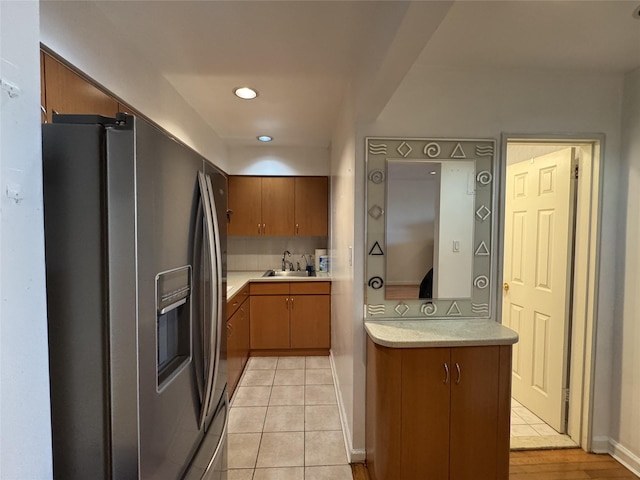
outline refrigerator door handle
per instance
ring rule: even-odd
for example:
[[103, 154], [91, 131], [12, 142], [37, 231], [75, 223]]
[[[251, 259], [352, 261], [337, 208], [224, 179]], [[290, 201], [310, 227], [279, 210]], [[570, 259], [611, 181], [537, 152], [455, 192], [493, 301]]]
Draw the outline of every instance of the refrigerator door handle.
[[206, 347], [204, 339], [205, 332], [204, 325], [202, 318], [204, 314], [203, 306], [201, 297], [204, 283], [202, 280], [203, 258], [203, 244], [204, 230], [206, 229], [204, 215], [203, 198], [200, 191], [197, 208], [193, 246], [194, 286], [193, 295], [194, 303], [197, 309], [196, 321], [194, 321], [194, 331], [197, 331], [194, 343], [194, 364], [196, 380], [200, 403], [204, 405], [205, 371], [205, 365]]
[[[213, 381], [210, 387], [212, 392], [217, 383], [220, 367], [220, 361], [222, 330], [222, 277], [221, 273], [222, 269], [222, 259], [220, 233], [213, 187], [210, 176], [205, 175], [211, 211], [211, 219], [213, 227], [215, 250], [215, 272], [211, 272], [215, 275], [215, 282], [211, 282], [216, 291], [215, 298], [216, 305], [214, 322], [212, 326], [215, 330], [216, 339], [215, 346], [215, 352], [212, 365], [214, 370]], [[210, 397], [210, 405], [206, 416], [208, 416], [211, 410], [217, 407], [215, 400]]]
[[[216, 331], [211, 318], [203, 320], [210, 323], [208, 330], [204, 325], [203, 333], [209, 331], [209, 338], [205, 339], [209, 347], [204, 349], [203, 356], [204, 368], [206, 379], [204, 387], [204, 397], [202, 402], [198, 428], [203, 429], [210, 407], [212, 390], [215, 383], [215, 375], [214, 371], [215, 361], [216, 341], [214, 337]], [[212, 268], [211, 275], [218, 275], [215, 254], [216, 249], [214, 242], [215, 236], [212, 221], [213, 216], [211, 210], [206, 179], [203, 173], [199, 171], [198, 178], [201, 199], [204, 210], [204, 227], [207, 233], [206, 237], [208, 241], [207, 249], [209, 257], [209, 261]], [[210, 296], [211, 302], [211, 312], [217, 311], [217, 297], [213, 291], [217, 282], [211, 282], [212, 286], [212, 291]]]

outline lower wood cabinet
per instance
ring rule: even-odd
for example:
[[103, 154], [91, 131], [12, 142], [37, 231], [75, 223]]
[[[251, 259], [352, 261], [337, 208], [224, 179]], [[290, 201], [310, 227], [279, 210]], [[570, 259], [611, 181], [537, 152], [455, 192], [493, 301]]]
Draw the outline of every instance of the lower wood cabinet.
[[432, 479], [445, 480], [508, 479], [509, 451], [511, 361], [511, 346], [495, 346], [436, 348], [389, 348], [378, 345], [368, 338], [367, 353], [367, 386], [366, 445], [368, 469], [372, 480], [401, 480]]
[[252, 351], [258, 351], [264, 354], [327, 354], [330, 347], [330, 282], [271, 282], [259, 283], [251, 283], [250, 290], [251, 313], [250, 324], [250, 346]]
[[249, 290], [248, 286], [236, 294], [228, 303], [227, 309], [227, 377], [229, 396], [231, 397], [237, 385], [248, 360], [250, 347], [249, 342], [250, 334], [249, 330], [250, 326], [250, 313]]

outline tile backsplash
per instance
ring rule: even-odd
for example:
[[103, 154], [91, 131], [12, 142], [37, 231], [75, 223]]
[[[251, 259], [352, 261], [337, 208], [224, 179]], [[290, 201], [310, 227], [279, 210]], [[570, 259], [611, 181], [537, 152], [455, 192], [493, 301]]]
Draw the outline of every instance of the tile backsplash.
[[309, 265], [313, 265], [315, 249], [328, 247], [328, 237], [322, 237], [250, 236], [228, 236], [227, 267], [229, 271], [249, 271], [275, 269], [281, 269], [283, 253], [287, 249], [292, 255], [286, 259], [292, 262], [295, 269], [299, 261], [301, 270], [305, 268], [306, 264], [303, 255], [305, 255]]

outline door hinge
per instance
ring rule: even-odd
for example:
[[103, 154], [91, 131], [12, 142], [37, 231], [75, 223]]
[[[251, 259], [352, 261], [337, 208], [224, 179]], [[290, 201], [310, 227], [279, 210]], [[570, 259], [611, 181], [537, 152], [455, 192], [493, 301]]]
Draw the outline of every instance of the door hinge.
[[579, 178], [579, 165], [576, 164], [574, 168], [574, 178], [577, 179]]
[[570, 390], [569, 388], [565, 388], [563, 394], [564, 392], [564, 400], [565, 402], [569, 402], [570, 396]]

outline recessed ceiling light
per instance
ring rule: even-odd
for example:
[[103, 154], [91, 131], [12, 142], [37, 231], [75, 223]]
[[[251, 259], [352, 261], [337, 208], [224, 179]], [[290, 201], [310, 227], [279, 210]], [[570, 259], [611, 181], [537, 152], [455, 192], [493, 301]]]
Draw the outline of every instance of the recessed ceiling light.
[[256, 98], [258, 96], [258, 92], [255, 90], [251, 88], [247, 87], [239, 87], [235, 89], [234, 90], [234, 94], [240, 98], [245, 99], [247, 100]]
[[273, 140], [273, 137], [266, 135], [261, 135], [256, 138], [261, 142], [269, 142]]

